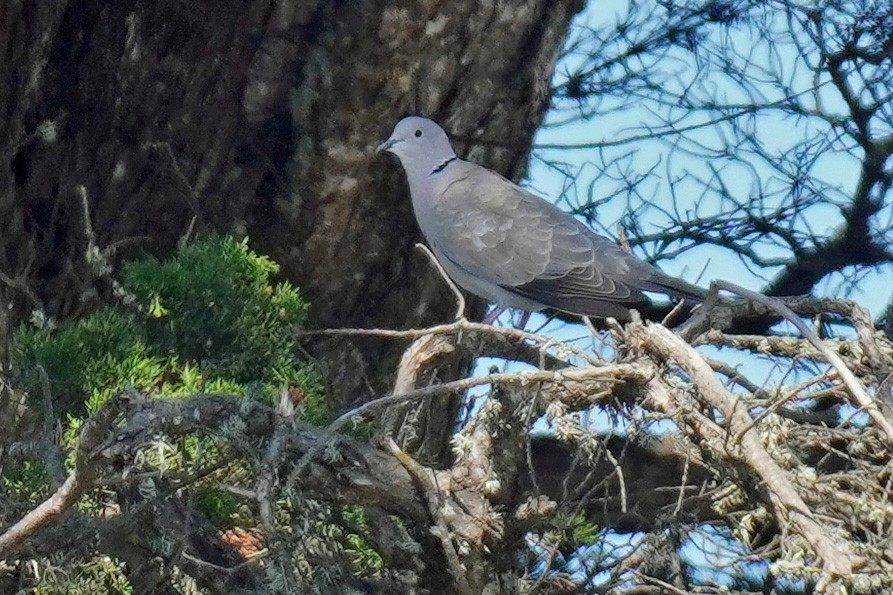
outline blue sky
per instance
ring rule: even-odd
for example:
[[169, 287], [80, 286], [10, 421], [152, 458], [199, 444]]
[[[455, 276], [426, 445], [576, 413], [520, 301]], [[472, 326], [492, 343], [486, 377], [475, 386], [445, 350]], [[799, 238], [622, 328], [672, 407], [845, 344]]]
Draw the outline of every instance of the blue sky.
[[[756, 195], [759, 185], [765, 196], [780, 195], [791, 184], [756, 156], [745, 164], [702, 159], [673, 150], [666, 138], [636, 142], [602, 149], [536, 149], [524, 185], [569, 209], [591, 198], [597, 200], [618, 191], [618, 180], [604, 176], [604, 164], [625, 156], [631, 170], [644, 171], [656, 166], [640, 187], [640, 193], [656, 205], [692, 214], [699, 207], [706, 212], [718, 205], [718, 198], [703, 194], [703, 187], [695, 180], [710, 178], [711, 167], [720, 168], [728, 191], [742, 201]], [[575, 111], [569, 103], [547, 114], [547, 125], [535, 136], [535, 145], [572, 145], [609, 141], [641, 135], [643, 126], [656, 126], [667, 113], [644, 101], [609, 98], [600, 104], [607, 114], [557, 127], [551, 124], [565, 120]], [[712, 279], [725, 279], [758, 291], [781, 270], [781, 266], [757, 270], [729, 251], [708, 246], [695, 248], [671, 260], [660, 261], [662, 270], [705, 285]], [[695, 72], [695, 54], [679, 49], [663, 59], [667, 66], [665, 84], [670, 88], [688, 86], [730, 103], [745, 103], [748, 99], [739, 86], [722, 74]], [[802, 118], [798, 119], [776, 112], [763, 112], [754, 118], [753, 130], [763, 150], [773, 155], [784, 155], [815, 133], [823, 134], [824, 123]], [[854, 298], [877, 317], [893, 295], [893, 266], [875, 270], [866, 269], [854, 293], [844, 295], [842, 276], [832, 275], [817, 286], [817, 295]], [[809, 173], [824, 184], [825, 198], [838, 204], [846, 204], [858, 181], [859, 162], [840, 146], [838, 151], [826, 150]], [[778, 69], [792, 90], [802, 92], [815, 86], [813, 75], [799, 60], [793, 48], [781, 46], [773, 52], [756, 48], [751, 55], [755, 64]], [[593, 1], [577, 19], [576, 26], [600, 27], [614, 22], [629, 4], [623, 0]], [[830, 233], [841, 221], [840, 214], [832, 204], [811, 205], [799, 224], [817, 233]], [[628, 204], [620, 197], [597, 208], [597, 220], [602, 232], [614, 236]], [[820, 94], [803, 101], [815, 103], [820, 100], [823, 110], [844, 113], [845, 106], [834, 88], [820, 80]], [[711, 125], [689, 136], [710, 147], [721, 147], [724, 128]], [[576, 65], [586, 60], [586, 52], [568, 56], [558, 66], [555, 82], [561, 82]], [[648, 233], [657, 233], [667, 228], [667, 220], [650, 210], [641, 226]], [[788, 252], [767, 242], [757, 247], [762, 257], [787, 256]], [[751, 84], [771, 101], [784, 96], [772, 84]], [[736, 47], [758, 43], [743, 29], [732, 29]], [[575, 176], [573, 182], [545, 162], [562, 162]], [[684, 126], [707, 120], [708, 114], [685, 116]], [[675, 197], [671, 195], [668, 178], [677, 178]]]
[[[696, 181], [711, 176], [711, 167], [720, 169], [729, 192], [744, 202], [759, 191], [770, 200], [781, 200], [789, 182], [756, 156], [746, 163], [722, 162], [716, 164], [676, 150], [666, 139], [652, 139], [598, 149], [537, 148], [533, 152], [524, 186], [569, 210], [591, 199], [596, 201], [617, 193], [619, 183], [616, 173], [617, 159], [635, 171], [647, 171], [657, 164], [638, 189], [653, 204], [687, 214], [699, 208], [707, 213], [719, 203]], [[611, 97], [599, 104], [605, 115], [596, 110], [592, 117], [557, 126], [576, 112], [572, 104], [559, 105], [547, 114], [545, 126], [535, 135], [534, 146], [563, 146], [596, 143], [639, 136], [643, 126], [656, 126], [665, 115], [644, 101]], [[675, 257], [658, 262], [662, 270], [705, 286], [713, 279], [725, 279], [759, 292], [783, 267], [759, 269], [732, 252], [708, 245], [695, 247]], [[830, 203], [811, 205], [797, 224], [816, 233], [831, 233], [842, 221], [835, 204], [846, 204], [858, 181], [859, 161], [840, 144], [830, 143], [809, 173], [820, 181]], [[813, 96], [804, 94], [818, 82], [790, 46], [781, 45], [770, 52], [745, 29], [733, 27], [729, 35], [736, 36], [735, 47], [755, 46], [747, 51], [756, 68], [776, 69], [790, 89], [809, 97], [812, 107], [819, 102], [825, 111], [843, 113], [847, 108], [833, 86], [818, 78], [820, 91]], [[744, 102], [748, 99], [737, 83], [720, 74], [694, 70], [695, 54], [679, 49], [666, 55], [666, 87], [701, 89], [711, 97], [728, 102]], [[821, 136], [823, 123], [767, 110], [753, 119], [753, 131], [762, 149], [771, 155], [784, 155], [817, 132]], [[838, 275], [830, 275], [816, 287], [816, 295], [853, 298], [878, 317], [889, 302], [893, 291], [893, 266], [862, 270], [860, 282], [853, 289]], [[591, 3], [576, 19], [569, 46], [588, 30], [613, 25], [629, 7], [627, 0], [605, 0]], [[790, 370], [768, 365], [766, 360], [731, 350], [710, 350], [710, 355], [747, 368], [754, 382], [783, 378]], [[585, 327], [534, 315], [527, 327], [582, 346], [597, 345]], [[614, 237], [629, 205], [622, 195], [597, 207], [595, 230]], [[557, 65], [555, 83], [560, 85], [577, 66], [589, 59], [588, 45], [582, 44], [580, 53], [570, 53]], [[652, 209], [639, 221], [642, 231], [651, 234], [668, 229], [667, 219]], [[725, 134], [721, 126], [707, 126], [691, 136], [707, 146], [718, 146]], [[787, 257], [790, 253], [769, 242], [757, 246], [761, 257]], [[782, 97], [776, 86], [753, 84], [770, 101]], [[702, 121], [709, 116], [696, 114], [684, 121], [685, 126]], [[485, 359], [477, 370], [484, 370], [500, 362]], [[510, 325], [512, 312], [502, 315], [499, 322]], [[646, 246], [635, 249], [641, 257], [650, 256]], [[677, 179], [675, 194], [670, 191], [669, 178]], [[787, 27], [781, 17], [771, 27]], [[547, 163], [561, 162], [563, 172]]]

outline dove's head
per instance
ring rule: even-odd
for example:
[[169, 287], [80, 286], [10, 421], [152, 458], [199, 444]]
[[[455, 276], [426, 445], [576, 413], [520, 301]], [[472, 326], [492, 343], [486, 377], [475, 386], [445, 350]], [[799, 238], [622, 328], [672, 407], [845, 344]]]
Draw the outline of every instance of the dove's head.
[[416, 175], [428, 175], [442, 168], [456, 157], [445, 132], [438, 124], [429, 119], [416, 116], [411, 116], [402, 119], [397, 124], [388, 140], [378, 146], [377, 152], [387, 151], [397, 156], [400, 160], [409, 177]]

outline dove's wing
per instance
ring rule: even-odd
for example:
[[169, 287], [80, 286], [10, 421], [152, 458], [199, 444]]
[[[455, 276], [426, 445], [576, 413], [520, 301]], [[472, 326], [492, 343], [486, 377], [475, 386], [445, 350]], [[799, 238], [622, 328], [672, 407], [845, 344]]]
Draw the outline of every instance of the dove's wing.
[[551, 203], [528, 192], [495, 173], [471, 163], [458, 161], [441, 173], [444, 177], [436, 182], [427, 213], [419, 213], [423, 229], [436, 250], [454, 265], [470, 275], [551, 307], [576, 313], [600, 315], [603, 302], [615, 302], [631, 308], [646, 302], [642, 291], [656, 291], [698, 299], [682, 281], [680, 287], [666, 286], [666, 279], [675, 280], [662, 274], [653, 267], [629, 254], [607, 238], [596, 234], [583, 224]]

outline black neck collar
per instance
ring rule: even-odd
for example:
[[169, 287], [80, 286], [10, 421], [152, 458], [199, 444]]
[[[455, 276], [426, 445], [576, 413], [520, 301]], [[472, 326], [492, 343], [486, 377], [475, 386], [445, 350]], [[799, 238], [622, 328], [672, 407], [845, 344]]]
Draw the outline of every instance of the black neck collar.
[[432, 170], [431, 174], [439, 173], [445, 169], [450, 163], [457, 160], [457, 155], [447, 159], [440, 163]]

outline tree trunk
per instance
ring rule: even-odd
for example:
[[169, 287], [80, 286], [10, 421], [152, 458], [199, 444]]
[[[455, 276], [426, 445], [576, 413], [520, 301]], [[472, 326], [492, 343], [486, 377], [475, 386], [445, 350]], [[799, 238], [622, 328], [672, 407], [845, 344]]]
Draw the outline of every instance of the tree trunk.
[[[515, 178], [525, 165], [531, 137], [549, 103], [549, 84], [558, 51], [581, 0], [420, 1], [403, 3], [394, 0], [221, 2], [54, 0], [31, 2], [12, 0], [0, 4], [0, 102], [5, 116], [0, 120], [0, 255], [1, 343], [18, 321], [35, 309], [63, 319], [88, 309], [110, 290], [104, 256], [112, 263], [144, 253], [164, 255], [182, 239], [209, 231], [249, 235], [254, 246], [283, 265], [283, 275], [300, 285], [312, 306], [311, 324], [317, 327], [367, 326], [404, 327], [448, 319], [453, 309], [452, 295], [413, 246], [419, 239], [402, 174], [395, 163], [372, 151], [401, 116], [420, 113], [437, 119], [458, 139], [457, 152]], [[312, 346], [326, 369], [338, 407], [387, 389], [401, 345], [339, 340]]]

